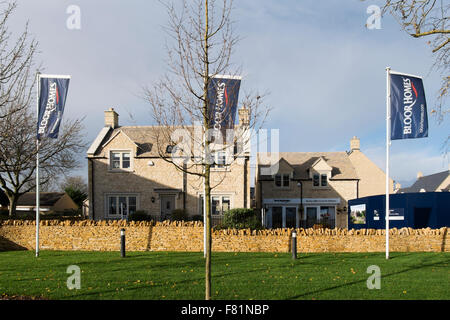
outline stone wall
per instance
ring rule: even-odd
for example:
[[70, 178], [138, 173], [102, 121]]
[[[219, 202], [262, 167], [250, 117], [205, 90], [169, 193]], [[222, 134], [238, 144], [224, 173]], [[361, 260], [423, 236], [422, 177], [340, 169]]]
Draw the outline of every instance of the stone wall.
[[[45, 250], [76, 250], [99, 251], [120, 251], [120, 228], [126, 228], [126, 246], [128, 251], [192, 251], [201, 252], [203, 248], [203, 227], [201, 222], [137, 222], [115, 221], [61, 221], [43, 220], [40, 226], [40, 249]], [[298, 252], [385, 252], [385, 230], [363, 229], [359, 230], [333, 229], [298, 229]], [[213, 232], [213, 251], [232, 252], [290, 252], [291, 234], [294, 229], [274, 229], [261, 231], [239, 230], [222, 230]], [[390, 250], [404, 252], [420, 251], [431, 252], [450, 252], [450, 242], [447, 238], [447, 227], [439, 229], [413, 229], [409, 228], [395, 229], [390, 229]], [[24, 249], [33, 250], [35, 246], [35, 221], [21, 221], [7, 220], [0, 222], [0, 251], [5, 250]]]

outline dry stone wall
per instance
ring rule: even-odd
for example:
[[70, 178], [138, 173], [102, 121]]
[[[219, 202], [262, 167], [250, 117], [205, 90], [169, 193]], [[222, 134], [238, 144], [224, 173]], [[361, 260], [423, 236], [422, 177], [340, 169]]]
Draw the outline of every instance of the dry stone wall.
[[[63, 221], [43, 220], [40, 225], [40, 249], [46, 250], [120, 251], [120, 228], [126, 228], [126, 250], [131, 251], [186, 251], [201, 252], [203, 248], [203, 226], [201, 222], [156, 222], [96, 221]], [[365, 229], [358, 230], [334, 229], [297, 229], [297, 235], [298, 252], [383, 252], [385, 248], [385, 230]], [[232, 252], [290, 252], [291, 236], [293, 229], [278, 229], [255, 231], [226, 229], [212, 232], [213, 242], [213, 251]], [[450, 252], [450, 242], [447, 238], [447, 227], [438, 229], [416, 229], [406, 228], [390, 230], [390, 250], [401, 252]], [[0, 251], [5, 250], [24, 249], [33, 250], [35, 246], [35, 221], [4, 220], [0, 222]]]

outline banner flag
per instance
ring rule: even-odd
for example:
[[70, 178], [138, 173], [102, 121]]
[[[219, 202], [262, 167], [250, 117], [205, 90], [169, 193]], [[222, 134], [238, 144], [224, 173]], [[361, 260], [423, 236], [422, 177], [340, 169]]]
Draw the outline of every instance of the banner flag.
[[428, 136], [428, 123], [427, 110], [424, 89], [422, 78], [404, 74], [390, 72], [390, 92], [391, 96], [390, 100], [391, 106], [391, 140], [405, 139], [422, 138]]
[[225, 139], [225, 130], [234, 128], [235, 119], [239, 92], [241, 80], [241, 77], [226, 76], [216, 75], [218, 76], [211, 77], [209, 82], [207, 94], [209, 103], [208, 108], [208, 115], [210, 128], [221, 130]]
[[60, 124], [61, 123], [70, 80], [70, 76], [38, 75], [38, 82], [39, 87], [38, 94], [38, 113], [37, 136], [38, 141], [42, 137], [57, 138], [58, 136]]

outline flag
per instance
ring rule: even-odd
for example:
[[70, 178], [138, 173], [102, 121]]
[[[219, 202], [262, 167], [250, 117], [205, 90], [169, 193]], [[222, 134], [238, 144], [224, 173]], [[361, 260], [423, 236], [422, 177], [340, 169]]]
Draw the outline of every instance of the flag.
[[62, 118], [70, 80], [70, 76], [39, 75], [38, 80], [39, 89], [38, 92], [38, 113], [37, 136], [38, 141], [42, 137], [58, 138], [59, 129]]
[[210, 78], [207, 92], [209, 101], [208, 110], [209, 126], [214, 129], [221, 130], [225, 138], [225, 130], [234, 128], [235, 119], [239, 93], [241, 79], [240, 77], [226, 76], [222, 76], [218, 75]]
[[403, 139], [422, 138], [428, 136], [428, 123], [427, 110], [424, 89], [422, 78], [409, 75], [390, 72], [390, 102], [391, 108], [390, 112], [391, 118], [391, 140]]

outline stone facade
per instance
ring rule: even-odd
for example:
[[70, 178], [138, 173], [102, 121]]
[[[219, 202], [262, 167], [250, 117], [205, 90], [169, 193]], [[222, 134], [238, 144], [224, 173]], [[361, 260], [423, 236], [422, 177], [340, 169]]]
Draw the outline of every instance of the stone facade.
[[[353, 137], [350, 142], [351, 152], [283, 152], [279, 154], [279, 158], [277, 171], [270, 174], [262, 174], [263, 170], [269, 167], [267, 162], [268, 156], [264, 161], [258, 156], [258, 167], [256, 175], [255, 194], [257, 207], [262, 209], [265, 227], [311, 227], [315, 224], [321, 224], [331, 228], [348, 228], [348, 200], [371, 195], [385, 194], [385, 173], [361, 152], [359, 138]], [[390, 178], [390, 192], [393, 193], [393, 180]]]
[[[158, 127], [121, 127], [118, 123], [118, 115], [111, 109], [105, 112], [105, 128], [88, 151], [89, 189], [89, 218], [96, 220], [122, 218], [122, 212], [142, 211], [158, 220], [169, 218], [171, 213], [174, 209], [185, 209], [189, 216], [202, 215], [203, 179], [197, 175], [187, 174], [180, 170], [157, 154], [153, 133]], [[250, 207], [250, 186], [249, 153], [243, 152], [233, 158], [225, 168], [212, 168], [211, 175], [212, 197], [219, 200], [219, 214], [212, 217], [220, 218], [226, 208], [237, 208]], [[126, 168], [112, 169], [112, 161], [113, 153], [119, 154], [126, 153], [131, 156]], [[120, 203], [119, 214], [116, 209], [111, 209], [111, 205], [118, 207]], [[239, 111], [240, 116], [246, 112]]]
[[[46, 250], [120, 251], [120, 228], [126, 228], [126, 251], [170, 251], [201, 252], [203, 248], [203, 226], [201, 222], [165, 222], [159, 223], [144, 222], [108, 221], [96, 221], [88, 220], [76, 222], [70, 221], [41, 221], [40, 228], [40, 249]], [[385, 230], [363, 229], [359, 230], [333, 229], [296, 229], [297, 237], [298, 252], [302, 253], [327, 252], [385, 252]], [[291, 252], [291, 236], [293, 229], [272, 229], [259, 231], [241, 230], [219, 230], [212, 233], [213, 245], [212, 250], [218, 252]], [[450, 243], [447, 239], [448, 228], [438, 229], [417, 229], [406, 228], [390, 230], [390, 252], [450, 252]], [[35, 221], [19, 221], [7, 220], [0, 223], [0, 251], [23, 249], [33, 250], [35, 246]]]

